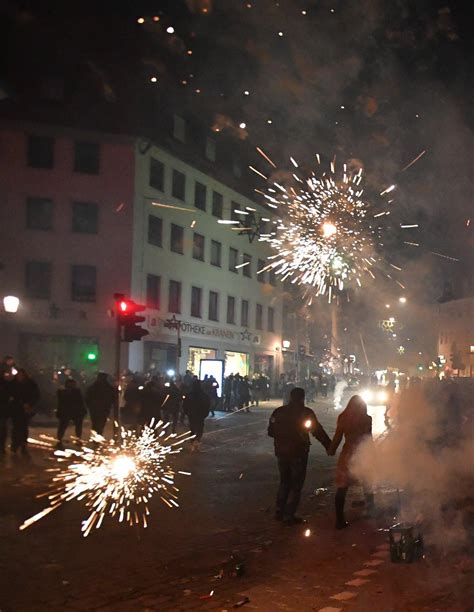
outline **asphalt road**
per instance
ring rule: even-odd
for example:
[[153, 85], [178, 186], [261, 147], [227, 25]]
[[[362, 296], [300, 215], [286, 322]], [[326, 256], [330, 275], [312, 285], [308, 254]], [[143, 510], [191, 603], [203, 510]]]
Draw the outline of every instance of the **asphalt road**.
[[[22, 610], [185, 610], [198, 609], [227, 610], [248, 598], [245, 608], [261, 610], [340, 610], [348, 606], [354, 610], [463, 610], [468, 608], [437, 607], [432, 600], [428, 607], [396, 607], [408, 597], [421, 597], [419, 584], [426, 584], [426, 566], [394, 566], [388, 562], [387, 533], [383, 530], [392, 516], [377, 521], [365, 519], [360, 510], [349, 510], [353, 525], [342, 533], [333, 530], [332, 483], [335, 460], [328, 457], [317, 441], [313, 442], [301, 511], [309, 520], [303, 527], [285, 528], [273, 520], [277, 474], [271, 439], [265, 433], [273, 403], [248, 412], [208, 420], [201, 453], [185, 452], [177, 457], [176, 468], [193, 472], [191, 477], [180, 476], [180, 508], [172, 510], [153, 499], [148, 529], [139, 530], [110, 521], [84, 539], [79, 529], [85, 512], [79, 503], [71, 502], [25, 531], [17, 531], [22, 521], [44, 507], [44, 501], [34, 497], [44, 491], [50, 476], [46, 470], [50, 463], [47, 453], [34, 449], [31, 461], [8, 457], [0, 467], [0, 608], [2, 612]], [[313, 407], [330, 436], [333, 432], [337, 414], [330, 400], [321, 400]], [[436, 563], [429, 565], [430, 576], [436, 574], [435, 597], [443, 595], [446, 581], [452, 591], [448, 576]], [[235, 576], [235, 565], [243, 562], [243, 576]], [[454, 593], [455, 601], [465, 598], [464, 591]], [[352, 580], [363, 581], [357, 586], [345, 585]], [[336, 599], [342, 592], [347, 601]]]

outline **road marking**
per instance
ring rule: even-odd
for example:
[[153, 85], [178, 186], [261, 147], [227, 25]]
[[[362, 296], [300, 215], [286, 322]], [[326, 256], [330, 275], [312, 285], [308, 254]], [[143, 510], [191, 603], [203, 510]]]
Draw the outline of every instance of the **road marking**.
[[318, 612], [341, 612], [342, 610], [342, 608], [326, 607], [319, 609]]
[[364, 569], [357, 571], [353, 572], [353, 575], [357, 576], [364, 577], [370, 576], [377, 573], [377, 570], [371, 569]]
[[345, 583], [348, 586], [359, 587], [370, 582], [370, 581], [365, 579], [359, 578], [355, 578], [357, 579], [354, 579]]
[[371, 560], [364, 563], [365, 566], [374, 567], [376, 567], [384, 563], [384, 560], [378, 559], [373, 559], [375, 560]]

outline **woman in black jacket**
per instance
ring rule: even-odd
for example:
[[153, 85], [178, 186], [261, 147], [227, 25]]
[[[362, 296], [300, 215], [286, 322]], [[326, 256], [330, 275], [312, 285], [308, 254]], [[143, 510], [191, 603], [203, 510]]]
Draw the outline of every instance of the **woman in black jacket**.
[[209, 413], [210, 407], [210, 399], [202, 389], [200, 381], [194, 380], [192, 386], [192, 391], [186, 395], [183, 404], [183, 408], [185, 413], [188, 417], [191, 432], [195, 437], [192, 443], [192, 450], [199, 450], [204, 428], [204, 422]]

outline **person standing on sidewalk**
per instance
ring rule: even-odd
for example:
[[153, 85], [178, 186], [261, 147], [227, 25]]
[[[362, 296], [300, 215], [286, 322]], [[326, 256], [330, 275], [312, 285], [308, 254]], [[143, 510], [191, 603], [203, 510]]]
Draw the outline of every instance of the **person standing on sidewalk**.
[[[367, 405], [359, 395], [353, 395], [349, 401], [345, 409], [338, 417], [336, 431], [327, 452], [329, 456], [334, 456], [344, 435], [345, 442], [337, 463], [336, 476], [336, 493], [335, 500], [336, 522], [336, 529], [342, 529], [348, 526], [344, 513], [345, 500], [348, 487], [356, 482], [350, 472], [350, 461], [359, 445], [365, 440], [372, 439], [372, 419], [367, 413]], [[366, 492], [366, 502], [368, 510], [372, 511], [374, 502], [373, 494]]]
[[268, 428], [268, 435], [274, 439], [275, 454], [277, 458], [280, 476], [280, 483], [277, 494], [275, 518], [288, 526], [302, 523], [303, 519], [295, 515], [300, 500], [301, 492], [305, 480], [310, 442], [310, 433], [328, 450], [330, 439], [310, 408], [305, 407], [305, 393], [302, 388], [296, 387], [291, 390], [289, 403], [276, 409], [271, 416]]
[[27, 444], [28, 437], [29, 423], [34, 413], [34, 408], [40, 397], [39, 389], [36, 383], [28, 374], [25, 369], [19, 368], [12, 385], [13, 406], [12, 417], [13, 424], [12, 437], [12, 450], [14, 454], [20, 448], [23, 455], [28, 455]]
[[74, 422], [76, 437], [80, 439], [82, 435], [83, 420], [86, 414], [86, 410], [83, 398], [82, 393], [74, 379], [70, 379], [65, 382], [65, 388], [57, 390], [57, 416], [59, 421], [57, 433], [57, 448], [63, 449], [63, 438], [70, 421]]
[[200, 381], [196, 380], [193, 383], [191, 392], [185, 396], [183, 408], [185, 413], [188, 417], [191, 432], [195, 437], [192, 442], [191, 450], [199, 450], [204, 428], [204, 422], [209, 413], [210, 407], [210, 399], [202, 389]]
[[2, 369], [0, 375], [0, 455], [4, 455], [6, 451], [6, 443], [9, 425], [9, 421], [12, 422], [13, 416], [13, 385], [14, 377], [10, 370]]
[[96, 381], [86, 390], [86, 402], [90, 413], [92, 424], [92, 429], [98, 434], [102, 436], [107, 420], [115, 401], [117, 401], [117, 395], [118, 391], [109, 383], [105, 372], [99, 372]]

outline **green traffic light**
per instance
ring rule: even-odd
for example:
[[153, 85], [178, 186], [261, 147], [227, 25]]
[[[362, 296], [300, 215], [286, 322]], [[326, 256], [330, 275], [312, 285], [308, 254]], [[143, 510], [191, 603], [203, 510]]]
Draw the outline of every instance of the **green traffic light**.
[[87, 355], [87, 360], [92, 362], [97, 360], [97, 354], [93, 352], [89, 352]]

